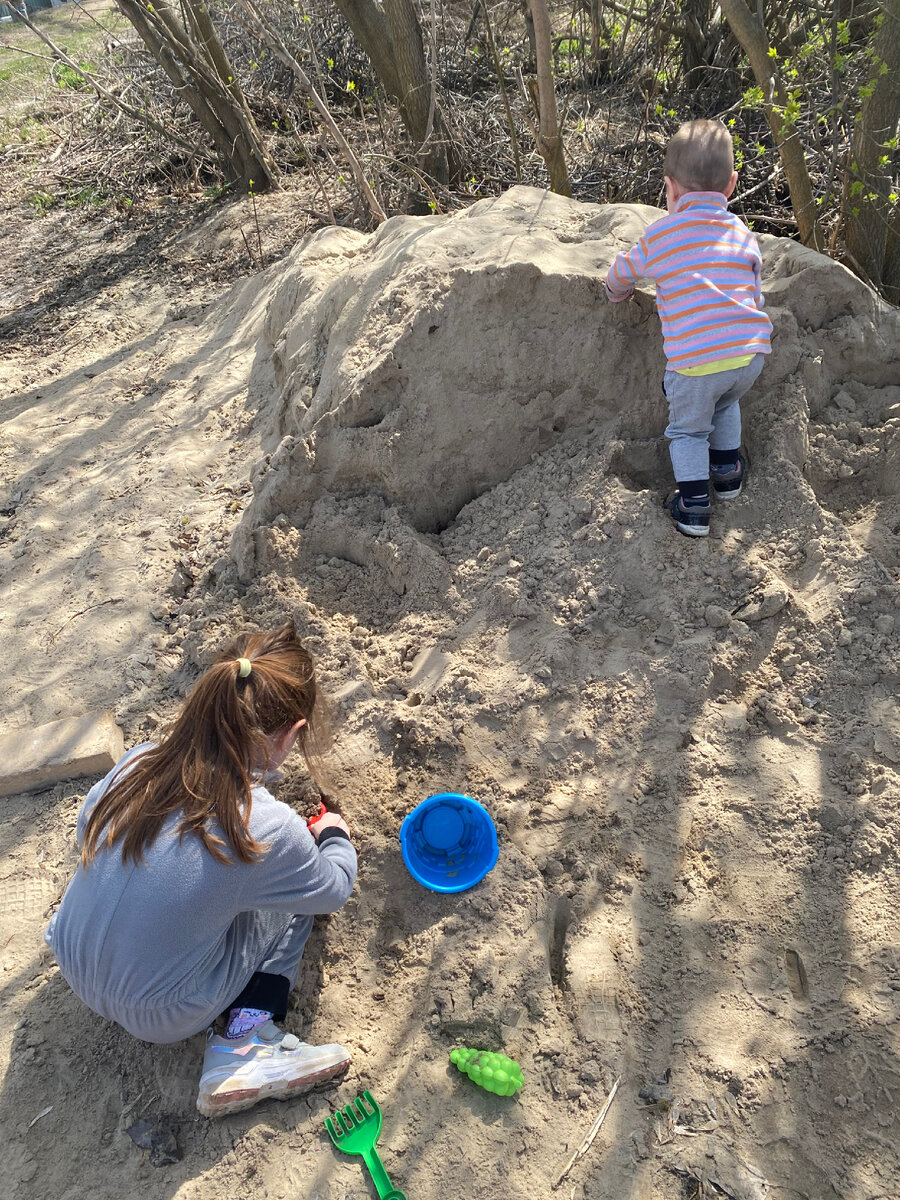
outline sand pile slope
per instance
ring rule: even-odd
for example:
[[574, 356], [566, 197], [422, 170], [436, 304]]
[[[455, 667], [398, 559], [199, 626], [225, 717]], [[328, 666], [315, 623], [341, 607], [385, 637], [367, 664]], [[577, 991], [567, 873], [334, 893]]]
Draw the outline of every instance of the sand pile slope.
[[[525, 188], [450, 218], [392, 220], [375, 235], [320, 233], [259, 281], [267, 316], [248, 380], [263, 456], [228, 560], [216, 546], [158, 625], [157, 654], [176, 665], [166, 679], [144, 679], [125, 711], [132, 739], [152, 727], [141, 711], [166, 712], [234, 625], [294, 617], [313, 645], [336, 714], [335, 778], [362, 851], [357, 895], [311, 942], [291, 1027], [311, 1040], [345, 1040], [356, 1060], [340, 1101], [369, 1085], [386, 1108], [385, 1159], [397, 1186], [413, 1196], [543, 1199], [618, 1075], [623, 1083], [600, 1138], [559, 1194], [590, 1199], [708, 1195], [873, 1198], [899, 1193], [900, 989], [897, 801], [900, 796], [899, 318], [843, 269], [786, 241], [762, 238], [776, 352], [743, 408], [752, 475], [745, 496], [715, 508], [711, 538], [699, 545], [675, 535], [661, 509], [667, 480], [659, 330], [650, 297], [607, 308], [598, 281], [615, 252], [638, 235], [655, 210], [580, 206]], [[334, 1095], [263, 1108], [211, 1127], [191, 1111], [202, 1046], [144, 1047], [82, 1011], [49, 965], [16, 1000], [12, 1058], [0, 1098], [22, 1197], [80, 1196], [54, 1150], [62, 1136], [77, 1159], [80, 1187], [97, 1195], [360, 1198], [367, 1194], [356, 1163], [337, 1161], [320, 1128]], [[423, 796], [448, 788], [477, 796], [496, 816], [502, 852], [495, 871], [473, 891], [447, 898], [424, 891], [403, 870], [396, 836], [401, 818]], [[447, 1050], [458, 1044], [504, 1049], [523, 1064], [527, 1084], [519, 1100], [497, 1102], [447, 1067]], [[137, 1114], [161, 1116], [175, 1131], [184, 1159], [154, 1171], [122, 1132]], [[30, 800], [16, 810], [26, 849], [49, 837], [56, 868], [70, 851]], [[27, 1123], [56, 1098], [72, 1115]], [[78, 797], [58, 798], [55, 819], [72, 817]], [[289, 776], [283, 794], [302, 803], [302, 780]]]
[[[325, 232], [294, 254], [269, 298], [264, 337], [270, 347], [275, 379], [267, 419], [273, 452], [256, 473], [254, 500], [235, 545], [244, 578], [257, 566], [252, 532], [280, 515], [306, 531], [305, 545], [359, 556], [364, 539], [390, 510], [419, 533], [441, 531], [474, 498], [509, 476], [563, 433], [590, 430], [598, 444], [623, 441], [618, 474], [639, 485], [664, 481], [662, 447], [633, 445], [657, 438], [665, 422], [659, 383], [663, 366], [658, 327], [649, 293], [619, 308], [603, 302], [600, 275], [618, 249], [636, 240], [657, 210], [576, 204], [529, 188], [518, 188], [455, 216], [423, 222], [396, 217], [372, 237], [345, 231]], [[896, 393], [883, 390], [900, 377], [897, 314], [879, 303], [858, 280], [821, 257], [782, 239], [764, 238], [767, 299], [775, 327], [775, 351], [759, 388], [768, 412], [779, 412], [779, 453], [802, 469], [808, 457], [807, 416], [834, 423], [833, 395], [848, 413], [856, 403], [842, 383], [864, 387], [869, 417], [885, 420]], [[869, 490], [891, 492], [889, 462]], [[872, 452], [851, 468], [857, 478]], [[827, 490], [827, 471], [814, 477]]]

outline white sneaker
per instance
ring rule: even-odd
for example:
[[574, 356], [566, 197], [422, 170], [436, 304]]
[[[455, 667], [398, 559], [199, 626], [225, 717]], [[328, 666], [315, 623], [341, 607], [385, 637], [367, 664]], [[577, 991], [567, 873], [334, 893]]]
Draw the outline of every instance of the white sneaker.
[[267, 1021], [240, 1039], [225, 1039], [209, 1030], [196, 1106], [203, 1115], [213, 1117], [244, 1110], [267, 1098], [285, 1099], [305, 1092], [337, 1075], [349, 1065], [351, 1056], [348, 1050], [337, 1044], [314, 1046], [301, 1042], [294, 1034], [284, 1033], [273, 1021]]

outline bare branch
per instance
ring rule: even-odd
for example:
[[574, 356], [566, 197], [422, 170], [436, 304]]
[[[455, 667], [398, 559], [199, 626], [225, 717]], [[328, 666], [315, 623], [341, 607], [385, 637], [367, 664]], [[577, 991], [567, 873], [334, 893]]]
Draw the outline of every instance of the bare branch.
[[253, 28], [270, 47], [278, 59], [294, 73], [301, 85], [310, 97], [319, 115], [337, 143], [376, 222], [380, 223], [388, 219], [366, 177], [360, 162], [337, 125], [326, 103], [316, 90], [303, 69], [288, 49], [278, 33], [252, 0], [237, 0], [246, 13]]

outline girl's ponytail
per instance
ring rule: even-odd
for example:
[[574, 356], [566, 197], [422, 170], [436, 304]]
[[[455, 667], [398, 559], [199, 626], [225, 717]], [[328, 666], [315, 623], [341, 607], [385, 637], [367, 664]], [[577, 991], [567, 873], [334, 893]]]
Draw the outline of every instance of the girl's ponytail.
[[[266, 770], [270, 737], [304, 720], [297, 740], [314, 781], [323, 778], [319, 762], [322, 725], [312, 660], [290, 622], [269, 633], [251, 633], [238, 638], [198, 680], [162, 743], [144, 753], [98, 802], [87, 821], [81, 860], [86, 867], [102, 844], [110, 846], [122, 838], [122, 860], [139, 862], [172, 812], [182, 810], [178, 836], [196, 835], [219, 862], [231, 861], [228, 849], [241, 861], [251, 861], [266, 849], [251, 837], [248, 826], [253, 780]], [[224, 837], [214, 830], [216, 822]]]

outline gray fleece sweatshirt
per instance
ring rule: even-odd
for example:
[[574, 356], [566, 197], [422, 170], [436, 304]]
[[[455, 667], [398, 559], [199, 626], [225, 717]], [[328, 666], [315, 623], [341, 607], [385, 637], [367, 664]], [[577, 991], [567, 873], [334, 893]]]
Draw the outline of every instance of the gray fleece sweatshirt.
[[[242, 987], [257, 966], [250, 959], [261, 951], [257, 927], [272, 931], [274, 918], [255, 920], [261, 914], [283, 914], [286, 928], [295, 914], [327, 914], [341, 908], [352, 891], [357, 869], [357, 854], [348, 839], [331, 837], [319, 849], [303, 819], [259, 785], [253, 789], [248, 831], [269, 849], [256, 862], [223, 864], [213, 858], [194, 835], [177, 836], [178, 813], [170, 817], [139, 865], [122, 863], [120, 843], [100, 850], [86, 870], [80, 864], [45, 935], [71, 988], [93, 1010], [150, 1040], [172, 1040], [203, 1027]], [[90, 790], [77, 820], [77, 843], [81, 846], [87, 817], [114, 777], [150, 744], [131, 749], [110, 773]], [[157, 1027], [168, 1036], [154, 1036]]]

